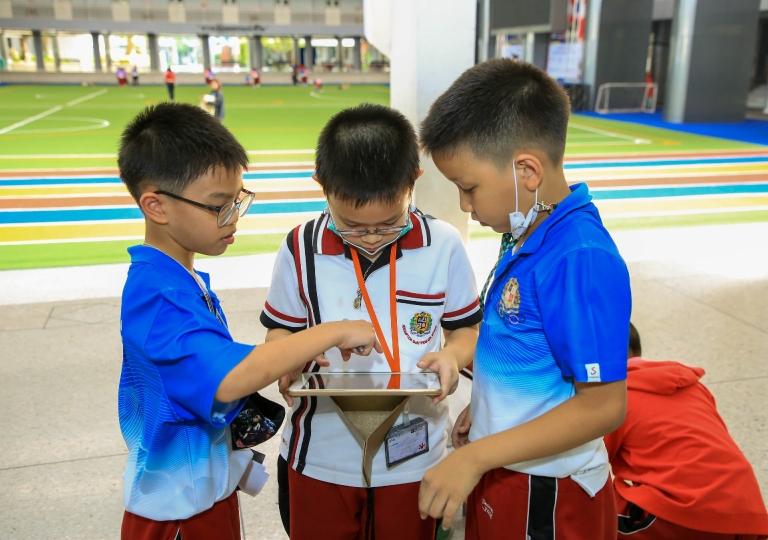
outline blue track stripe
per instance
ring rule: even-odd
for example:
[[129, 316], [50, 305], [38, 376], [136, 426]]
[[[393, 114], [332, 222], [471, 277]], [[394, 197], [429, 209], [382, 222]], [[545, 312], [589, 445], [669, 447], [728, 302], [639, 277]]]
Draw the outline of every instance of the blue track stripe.
[[248, 172], [243, 174], [243, 180], [272, 180], [277, 179], [300, 178], [311, 178], [314, 173], [314, 170], [304, 170], [306, 171], [283, 172], [274, 172], [252, 173]]
[[[768, 157], [754, 156], [741, 156], [743, 157], [687, 158], [676, 158], [639, 161], [609, 161], [574, 163], [564, 163], [564, 170], [580, 170], [614, 168], [640, 168], [653, 166], [704, 165], [731, 164], [768, 163]], [[103, 176], [105, 177], [22, 178], [0, 179], [0, 187], [21, 186], [91, 185], [98, 184], [121, 184], [121, 180], [115, 176]], [[310, 170], [300, 170], [292, 172], [248, 172], [243, 175], [244, 180], [261, 180], [265, 181], [296, 178], [305, 179], [310, 179], [314, 171]]]
[[37, 178], [15, 179], [0, 179], [0, 187], [19, 186], [46, 186], [69, 185], [115, 184], [122, 184], [121, 180], [116, 177], [97, 177], [87, 178], [74, 177], [70, 178]]
[[[622, 189], [594, 189], [590, 191], [595, 200], [621, 200], [643, 198], [657, 198], [690, 196], [737, 194], [755, 194], [768, 193], [768, 183], [657, 187]], [[142, 214], [138, 208], [105, 208], [0, 211], [0, 224], [56, 223], [61, 222], [96, 221], [104, 221], [128, 219], [142, 219]], [[321, 200], [298, 200], [296, 201], [254, 203], [248, 214], [257, 215], [308, 212], [319, 212], [325, 208], [325, 202]]]
[[590, 162], [584, 163], [564, 163], [564, 170], [600, 168], [617, 168], [659, 166], [686, 165], [694, 166], [699, 165], [726, 164], [768, 163], [768, 157], [754, 156], [746, 156], [744, 157], [700, 158], [681, 158], [649, 160], [641, 161]]
[[[35, 210], [11, 211], [0, 212], [0, 224], [56, 223], [61, 222], [96, 221], [105, 221], [143, 218], [141, 211], [137, 208], [109, 208], [75, 209]], [[325, 207], [325, 201], [294, 201], [290, 202], [274, 202], [253, 204], [248, 214], [275, 214], [305, 212], [321, 212]]]
[[[0, 179], [0, 187], [15, 186], [42, 186], [75, 185], [112, 184], [120, 184], [122, 183], [119, 177], [95, 177], [47, 178]], [[244, 173], [243, 180], [265, 180], [263, 181], [286, 179], [310, 179], [314, 171], [298, 171], [294, 172], [284, 172]]]
[[610, 200], [644, 198], [656, 198], [703, 195], [740, 194], [751, 194], [768, 193], [768, 184], [754, 184], [737, 184], [719, 185], [655, 187], [650, 188], [614, 189], [601, 190], [592, 188], [590, 192], [596, 200]]

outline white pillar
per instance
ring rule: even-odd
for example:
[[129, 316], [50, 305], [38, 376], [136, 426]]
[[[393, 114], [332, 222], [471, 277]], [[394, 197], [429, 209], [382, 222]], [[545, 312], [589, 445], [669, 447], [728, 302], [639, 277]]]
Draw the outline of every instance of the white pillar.
[[479, 5], [481, 18], [479, 32], [479, 39], [478, 60], [481, 62], [485, 61], [489, 59], [489, 49], [491, 41], [490, 30], [490, 0], [480, 0]]
[[524, 61], [533, 64], [534, 62], [535, 40], [535, 33], [529, 31], [526, 35], [524, 47], [524, 53], [523, 57]]
[[[417, 130], [434, 100], [450, 86], [458, 76], [475, 63], [477, 0], [392, 0], [390, 74], [391, 106], [401, 111], [414, 125]], [[466, 241], [468, 235], [468, 216], [460, 210], [458, 192], [438, 171], [431, 159], [421, 158], [425, 173], [416, 183], [415, 203], [424, 211], [457, 227]], [[439, 25], [435, 23], [435, 13], [441, 13]]]
[[766, 98], [766, 103], [765, 107], [763, 111], [764, 114], [768, 114], [768, 93], [767, 91]]

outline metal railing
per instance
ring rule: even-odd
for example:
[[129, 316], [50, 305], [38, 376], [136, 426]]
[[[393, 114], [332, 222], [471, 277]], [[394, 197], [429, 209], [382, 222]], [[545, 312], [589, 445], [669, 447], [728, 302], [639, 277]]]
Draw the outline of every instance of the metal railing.
[[32, 5], [28, 4], [12, 4], [12, 14], [13, 18], [29, 18], [52, 19], [54, 18], [54, 9], [52, 4], [48, 5], [44, 5], [36, 4]]
[[77, 20], [111, 21], [113, 20], [113, 14], [111, 5], [76, 4], [72, 4], [72, 19]]
[[134, 7], [130, 7], [130, 17], [132, 22], [168, 22], [169, 20], [168, 8], [149, 7], [151, 8]]
[[[194, 9], [186, 8], [186, 21], [189, 23], [197, 23], [218, 24], [222, 23], [223, 18], [221, 9]], [[242, 13], [241, 18], [242, 20]]]

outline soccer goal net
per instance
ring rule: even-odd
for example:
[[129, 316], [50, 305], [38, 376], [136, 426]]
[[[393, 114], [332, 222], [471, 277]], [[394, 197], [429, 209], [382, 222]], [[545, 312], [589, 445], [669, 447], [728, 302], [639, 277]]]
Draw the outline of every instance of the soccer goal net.
[[656, 83], [606, 83], [599, 86], [595, 107], [595, 111], [601, 114], [624, 112], [644, 112], [651, 113], [655, 112], [658, 92]]

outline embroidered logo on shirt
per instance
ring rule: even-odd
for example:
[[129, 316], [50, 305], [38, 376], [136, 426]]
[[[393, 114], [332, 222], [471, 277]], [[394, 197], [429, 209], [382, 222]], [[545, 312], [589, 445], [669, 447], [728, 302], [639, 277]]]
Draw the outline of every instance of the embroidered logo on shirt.
[[490, 520], [493, 516], [493, 510], [489, 503], [484, 499], [481, 499], [482, 509], [482, 510], [488, 514]]
[[600, 366], [597, 362], [592, 364], [584, 364], [587, 371], [588, 378], [588, 382], [601, 382]]
[[422, 337], [428, 334], [432, 327], [432, 317], [429, 313], [423, 312], [419, 312], [414, 314], [410, 321], [410, 333], [418, 337]]
[[497, 311], [502, 319], [507, 318], [511, 324], [517, 324], [525, 321], [525, 317], [519, 313], [521, 299], [519, 285], [517, 278], [512, 277], [506, 284], [504, 288], [500, 299], [497, 306]]

